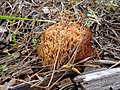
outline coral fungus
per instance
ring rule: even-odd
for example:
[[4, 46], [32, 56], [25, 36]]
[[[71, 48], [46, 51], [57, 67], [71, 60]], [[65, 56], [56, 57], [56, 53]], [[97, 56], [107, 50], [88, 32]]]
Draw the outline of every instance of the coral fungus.
[[83, 25], [73, 22], [70, 23], [66, 22], [60, 22], [60, 23], [49, 26], [42, 34], [41, 37], [41, 44], [39, 46], [38, 51], [38, 55], [41, 56], [43, 65], [46, 66], [51, 66], [52, 69], [56, 61], [56, 68], [59, 68], [69, 62], [70, 59], [74, 52], [76, 51], [76, 55], [74, 55], [75, 57], [74, 61], [72, 61], [73, 63], [78, 62], [78, 61], [86, 58], [90, 56], [94, 56], [97, 54], [90, 43], [90, 39], [91, 41], [92, 35], [90, 29], [86, 27]]

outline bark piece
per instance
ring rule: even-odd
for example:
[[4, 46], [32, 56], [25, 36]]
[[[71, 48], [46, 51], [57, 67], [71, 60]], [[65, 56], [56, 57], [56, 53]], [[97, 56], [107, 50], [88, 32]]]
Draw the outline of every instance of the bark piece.
[[116, 90], [120, 89], [120, 68], [112, 68], [114, 69], [99, 70], [95, 72], [91, 72], [86, 74], [82, 74], [74, 78], [74, 81], [81, 86], [80, 88], [78, 89], [81, 90], [81, 87], [82, 87], [83, 90], [108, 90], [113, 89], [111, 90]]
[[22, 83], [18, 85], [14, 86], [11, 87], [6, 90], [39, 90], [39, 88], [33, 87], [31, 87], [31, 84], [38, 82], [38, 80], [33, 80], [35, 81], [32, 81], [28, 83]]

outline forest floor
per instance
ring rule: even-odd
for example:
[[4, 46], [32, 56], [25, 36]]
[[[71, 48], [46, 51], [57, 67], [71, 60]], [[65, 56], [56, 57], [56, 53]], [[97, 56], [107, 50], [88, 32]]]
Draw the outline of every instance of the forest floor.
[[[110, 68], [119, 67], [120, 53], [120, 0], [3, 0], [1, 1], [0, 2], [0, 15], [12, 16], [26, 18], [30, 18], [40, 20], [49, 20], [57, 22], [63, 19], [68, 19], [68, 17], [72, 19], [70, 20], [77, 21], [83, 19], [87, 20], [86, 24], [90, 29], [92, 33], [93, 37], [91, 42], [96, 50], [97, 50], [101, 53], [98, 58], [95, 58], [87, 61], [83, 64], [81, 65], [76, 68], [80, 69], [81, 73], [100, 68]], [[35, 87], [40, 88], [52, 88], [53, 90], [57, 90], [58, 88], [62, 90], [75, 90], [75, 86], [71, 78], [73, 78], [77, 75], [74, 73], [67, 73], [67, 74], [61, 71], [61, 74], [59, 72], [54, 74], [54, 77], [51, 83], [49, 82], [51, 77], [52, 71], [47, 71], [43, 65], [42, 66], [41, 60], [37, 53], [37, 49], [39, 44], [40, 44], [40, 36], [42, 32], [43, 31], [50, 25], [54, 24], [52, 23], [44, 22], [40, 22], [20, 20], [0, 20], [0, 84], [1, 84], [0, 88], [6, 88], [23, 83], [38, 80], [38, 81], [43, 80], [43, 85], [34, 85]], [[63, 79], [59, 80], [57, 80], [61, 78], [59, 75], [63, 75]], [[7, 89], [2, 89], [5, 90]]]

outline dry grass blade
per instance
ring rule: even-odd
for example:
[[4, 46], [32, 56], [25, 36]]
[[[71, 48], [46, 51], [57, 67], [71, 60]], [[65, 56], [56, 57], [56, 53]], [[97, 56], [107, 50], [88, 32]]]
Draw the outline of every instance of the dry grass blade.
[[73, 51], [73, 53], [70, 59], [67, 64], [70, 65], [68, 64], [73, 64], [77, 54], [79, 48], [82, 43], [83, 39], [85, 36], [83, 36], [80, 40], [77, 46], [76, 48], [75, 46], [75, 50], [71, 50]]
[[49, 88], [50, 89], [56, 84], [60, 81], [60, 79], [64, 78], [63, 77], [67, 72], [67, 71], [63, 74], [62, 75], [62, 76], [57, 79]]
[[108, 69], [110, 69], [120, 64], [120, 61], [117, 62]]
[[50, 81], [49, 82], [47, 86], [47, 89], [49, 87], [51, 83], [54, 76], [56, 66], [58, 57], [60, 50], [60, 46], [59, 49], [57, 53], [56, 59], [54, 65], [53, 70]]

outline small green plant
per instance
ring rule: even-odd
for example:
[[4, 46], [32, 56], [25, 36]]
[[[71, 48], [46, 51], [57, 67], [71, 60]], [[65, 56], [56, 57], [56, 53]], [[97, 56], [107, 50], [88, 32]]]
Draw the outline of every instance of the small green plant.
[[0, 75], [1, 77], [5, 77], [5, 72], [8, 71], [8, 68], [6, 64], [2, 65], [0, 65]]
[[[115, 11], [118, 6], [117, 4], [117, 0], [95, 0], [96, 3], [100, 5], [104, 5], [105, 7], [105, 11], [108, 13], [110, 13], [111, 10], [114, 10]], [[94, 22], [94, 21], [98, 23], [100, 26], [100, 22], [101, 20], [102, 19], [98, 18], [97, 14], [98, 12], [97, 11], [90, 8], [87, 9], [89, 9], [88, 12], [87, 16], [90, 18], [86, 21], [85, 26], [90, 27]]]
[[0, 72], [4, 72], [8, 70], [6, 63], [5, 65], [0, 65]]
[[89, 26], [93, 26], [91, 25], [95, 22], [91, 20], [89, 20], [85, 22], [84, 26], [91, 27]]
[[[93, 26], [91, 25], [95, 22], [92, 20], [93, 19], [98, 19], [97, 15], [95, 14], [94, 10], [90, 9], [89, 8], [87, 16], [89, 17], [89, 18], [85, 23], [84, 25], [88, 27]], [[90, 18], [91, 18], [92, 18], [91, 20]]]
[[88, 20], [86, 21], [85, 26], [89, 27], [92, 26], [93, 23], [96, 22], [100, 25], [102, 25], [100, 23], [101, 19], [97, 16], [97, 12], [94, 12], [96, 11], [90, 8], [88, 8], [88, 12], [87, 17], [88, 15]]
[[96, 18], [97, 17], [94, 10], [90, 9], [89, 10], [87, 16], [92, 18]]
[[17, 43], [16, 34], [13, 34], [12, 36], [12, 40], [13, 44], [12, 44], [15, 48], [17, 45]]
[[96, 3], [101, 4], [105, 6], [105, 11], [108, 13], [110, 13], [111, 10], [115, 11], [117, 8], [118, 7], [119, 7], [117, 3], [118, 3], [118, 0], [95, 0]]
[[111, 10], [115, 11], [118, 6], [117, 4], [117, 0], [107, 0], [107, 3], [105, 3], [106, 9], [106, 10], [109, 14]]
[[7, 53], [8, 57], [9, 56], [13, 55], [9, 53], [8, 50], [9, 49], [2, 50], [4, 51], [2, 52]]
[[37, 48], [37, 41], [34, 37], [32, 40], [32, 41], [34, 48], [33, 46], [33, 50], [36, 50]]
[[15, 62], [16, 60], [16, 58], [20, 56], [14, 55], [17, 53], [12, 53], [12, 54], [7, 50], [9, 49], [7, 49], [2, 52], [7, 53], [8, 56], [12, 57]]

